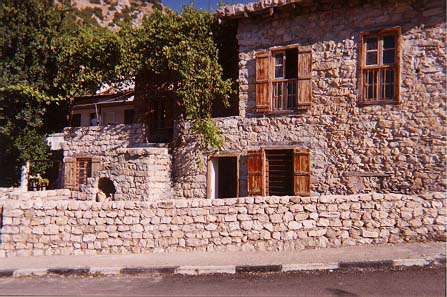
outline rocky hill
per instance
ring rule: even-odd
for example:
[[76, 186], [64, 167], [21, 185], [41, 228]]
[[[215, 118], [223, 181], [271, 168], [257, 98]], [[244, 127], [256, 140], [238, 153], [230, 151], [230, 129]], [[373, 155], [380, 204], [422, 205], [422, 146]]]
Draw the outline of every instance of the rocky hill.
[[139, 23], [145, 14], [146, 15], [151, 14], [156, 7], [164, 11], [165, 7], [161, 4], [160, 0], [71, 0], [71, 3], [74, 8], [78, 10], [78, 14], [83, 18], [93, 18], [100, 24], [103, 26], [115, 27], [118, 22], [130, 20], [135, 23]]

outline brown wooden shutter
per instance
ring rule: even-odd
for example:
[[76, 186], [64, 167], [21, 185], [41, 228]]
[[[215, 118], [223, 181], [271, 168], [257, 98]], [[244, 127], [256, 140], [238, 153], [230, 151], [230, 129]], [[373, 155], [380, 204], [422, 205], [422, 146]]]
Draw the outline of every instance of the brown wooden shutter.
[[294, 152], [294, 194], [298, 196], [308, 196], [310, 193], [310, 157], [309, 150], [295, 149]]
[[248, 195], [253, 196], [260, 195], [264, 195], [264, 191], [263, 172], [263, 160], [264, 162], [263, 154], [261, 150], [257, 150], [255, 151], [248, 151], [248, 158], [247, 162], [248, 164]]
[[310, 107], [312, 99], [312, 51], [310, 46], [299, 46], [298, 49], [298, 79], [297, 102], [298, 102], [297, 107], [299, 109], [306, 109]]
[[270, 51], [263, 51], [256, 54], [256, 112], [267, 112], [271, 111], [271, 99], [270, 82], [271, 78], [270, 71]]
[[64, 188], [73, 189], [77, 188], [76, 187], [76, 159], [68, 157], [64, 159]]

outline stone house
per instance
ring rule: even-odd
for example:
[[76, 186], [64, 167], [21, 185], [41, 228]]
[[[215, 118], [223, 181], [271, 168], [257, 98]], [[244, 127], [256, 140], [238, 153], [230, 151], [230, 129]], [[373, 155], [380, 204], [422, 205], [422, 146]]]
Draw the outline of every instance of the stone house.
[[[156, 123], [136, 124], [122, 124], [94, 127], [66, 128], [64, 153], [66, 186], [76, 190], [84, 182], [83, 190], [93, 194], [99, 177], [106, 177], [114, 181], [117, 189], [115, 200], [153, 200], [171, 198], [217, 198], [255, 196], [311, 196], [317, 194], [389, 193], [416, 194], [446, 191], [446, 111], [446, 29], [444, 1], [376, 0], [359, 1], [263, 0], [254, 4], [225, 6], [216, 13], [223, 23], [237, 27], [238, 56], [239, 101], [236, 115], [216, 117], [215, 121], [223, 133], [225, 144], [221, 151], [197, 157], [197, 144], [186, 123], [162, 116], [154, 117]], [[87, 179], [79, 180], [80, 160], [91, 162]], [[150, 126], [170, 133], [168, 137], [154, 135], [146, 130]], [[158, 115], [168, 113], [158, 100]]]
[[[264, 0], [253, 4], [228, 6], [217, 11], [222, 24], [238, 30], [228, 40], [237, 40], [239, 97], [236, 114], [222, 112], [214, 120], [223, 133], [225, 144], [221, 151], [210, 153], [201, 152], [187, 123], [176, 119], [170, 102], [156, 97], [146, 110], [138, 106], [140, 96], [151, 96], [135, 85], [135, 114], [150, 113], [152, 119], [145, 123], [103, 125], [65, 128], [63, 137], [64, 181], [66, 189], [53, 191], [0, 194], [1, 223], [0, 230], [0, 257], [33, 255], [110, 254], [181, 251], [271, 251], [445, 239], [447, 218], [446, 211], [446, 30], [445, 1], [381, 0], [342, 1], [288, 0]], [[115, 201], [91, 202], [102, 178], [110, 179], [116, 188]]]

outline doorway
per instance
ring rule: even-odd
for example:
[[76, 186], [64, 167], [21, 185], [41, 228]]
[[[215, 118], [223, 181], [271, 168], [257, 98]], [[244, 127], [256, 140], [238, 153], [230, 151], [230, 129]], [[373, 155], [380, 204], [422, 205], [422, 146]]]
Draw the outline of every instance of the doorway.
[[238, 156], [220, 156], [211, 159], [208, 164], [208, 198], [234, 198], [239, 196], [239, 186], [238, 179], [239, 181], [238, 172], [239, 171], [238, 164]]

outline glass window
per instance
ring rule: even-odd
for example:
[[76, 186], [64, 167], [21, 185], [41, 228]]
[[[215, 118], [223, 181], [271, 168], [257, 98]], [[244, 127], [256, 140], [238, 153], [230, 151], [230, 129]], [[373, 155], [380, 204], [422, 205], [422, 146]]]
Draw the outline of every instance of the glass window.
[[274, 54], [274, 78], [283, 78], [284, 76], [284, 53], [280, 52], [282, 53], [278, 53]]
[[397, 67], [398, 33], [396, 29], [396, 32], [376, 33], [374, 35], [366, 36], [363, 39], [364, 44], [362, 47], [364, 60], [362, 67], [364, 67], [362, 74], [362, 80], [363, 87], [361, 97], [364, 103], [370, 102], [373, 103], [387, 101], [397, 101], [397, 86], [398, 88], [397, 79], [398, 71]]

